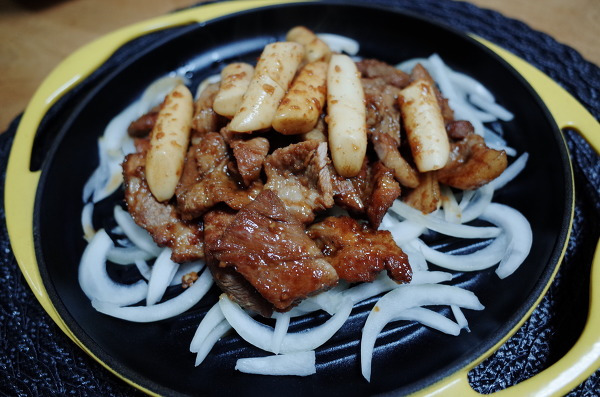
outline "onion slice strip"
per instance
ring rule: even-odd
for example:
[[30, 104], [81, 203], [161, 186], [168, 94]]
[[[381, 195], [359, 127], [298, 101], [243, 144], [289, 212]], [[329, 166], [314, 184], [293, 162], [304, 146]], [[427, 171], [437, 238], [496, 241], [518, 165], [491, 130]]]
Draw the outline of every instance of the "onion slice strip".
[[115, 220], [122, 229], [124, 233], [134, 245], [141, 249], [150, 253], [157, 257], [162, 251], [156, 244], [149, 233], [144, 229], [137, 225], [129, 213], [119, 206], [115, 206], [113, 211]]
[[225, 320], [225, 318], [222, 312], [218, 303], [215, 303], [211, 308], [204, 316], [197, 329], [194, 335], [190, 344], [190, 352], [194, 353], [198, 352], [202, 344], [212, 330], [220, 323]]
[[198, 348], [198, 350], [195, 362], [195, 367], [201, 364], [207, 356], [210, 351], [219, 340], [221, 338], [232, 328], [230, 324], [225, 320], [223, 320], [212, 329], [206, 336]]
[[444, 333], [455, 336], [459, 335], [461, 327], [458, 324], [439, 313], [432, 310], [420, 307], [415, 307], [404, 310], [390, 321], [397, 321], [401, 320], [410, 321], [414, 321], [437, 330]]
[[282, 313], [276, 313], [272, 316], [276, 319], [276, 323], [274, 329], [273, 336], [271, 344], [271, 351], [276, 354], [278, 354], [280, 350], [283, 340], [288, 331], [290, 320], [290, 312]]
[[511, 164], [506, 168], [502, 174], [495, 179], [489, 182], [489, 185], [495, 190], [500, 189], [515, 178], [525, 167], [529, 158], [529, 154], [526, 152], [520, 156]]
[[439, 266], [450, 270], [467, 272], [468, 271], [477, 271], [489, 268], [500, 262], [505, 255], [507, 247], [507, 241], [506, 236], [502, 234], [486, 247], [469, 254], [454, 255], [440, 252], [427, 246], [422, 240], [418, 239], [413, 241], [414, 246], [421, 251], [428, 261]]
[[[329, 319], [324, 323], [307, 331], [296, 333], [287, 333], [283, 339], [280, 351], [282, 353], [289, 353], [301, 351], [312, 350], [320, 346], [330, 339], [345, 322], [349, 316], [353, 306], [351, 301], [347, 301], [342, 304], [337, 312]], [[241, 337], [254, 346], [266, 351], [271, 351], [271, 343], [273, 336], [273, 329], [255, 320], [251, 317], [237, 304], [233, 302], [223, 293], [219, 299], [219, 304], [226, 319]]]
[[395, 200], [390, 210], [407, 219], [421, 224], [431, 230], [450, 236], [465, 238], [490, 238], [497, 237], [501, 231], [498, 227], [478, 227], [460, 224], [455, 224], [444, 221], [434, 213], [426, 215], [399, 200]]
[[161, 300], [167, 288], [170, 284], [173, 277], [179, 268], [179, 264], [171, 261], [171, 250], [168, 248], [164, 248], [154, 263], [148, 285], [148, 294], [146, 300], [146, 305], [150, 306], [155, 304]]
[[306, 376], [311, 375], [316, 373], [316, 355], [314, 351], [303, 351], [294, 353], [279, 355], [238, 359], [236, 363], [235, 369], [241, 372], [253, 374], [270, 375], [283, 375]]
[[142, 301], [147, 293], [148, 287], [146, 283], [142, 280], [130, 285], [117, 283], [111, 279], [106, 270], [106, 261], [107, 253], [113, 245], [112, 241], [104, 229], [100, 229], [95, 235], [85, 249], [80, 262], [78, 273], [79, 283], [83, 291], [90, 300], [98, 300], [117, 305], [130, 305]]
[[454, 305], [475, 310], [483, 310], [483, 306], [472, 292], [453, 286], [434, 284], [427, 284], [423, 285], [402, 285], [382, 296], [369, 314], [362, 332], [361, 345], [361, 371], [366, 380], [370, 382], [372, 356], [376, 339], [383, 328], [406, 309], [430, 305]]
[[146, 261], [154, 258], [154, 255], [146, 251], [140, 249], [134, 246], [135, 247], [112, 247], [107, 253], [107, 259], [111, 262], [120, 265], [128, 265], [135, 264], [136, 260]]
[[162, 320], [176, 316], [188, 310], [201, 300], [213, 284], [213, 280], [210, 272], [205, 271], [193, 285], [177, 296], [164, 302], [151, 306], [139, 306], [121, 307], [117, 305], [96, 300], [92, 300], [92, 306], [100, 312], [108, 315], [114, 317], [134, 322], [144, 323]]
[[533, 236], [531, 226], [525, 217], [518, 211], [506, 205], [495, 203], [491, 203], [481, 215], [481, 219], [488, 221], [501, 227], [506, 234], [508, 241], [508, 247], [505, 254], [496, 270], [497, 275], [501, 278], [505, 278], [512, 274], [523, 262], [528, 255], [531, 249]]

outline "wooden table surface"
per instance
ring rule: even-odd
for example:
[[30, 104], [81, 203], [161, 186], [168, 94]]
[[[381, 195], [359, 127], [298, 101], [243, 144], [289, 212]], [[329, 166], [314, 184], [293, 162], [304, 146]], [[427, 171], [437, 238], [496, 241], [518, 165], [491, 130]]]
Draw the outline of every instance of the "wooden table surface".
[[[38, 86], [58, 63], [76, 49], [102, 35], [121, 27], [200, 2], [196, 0], [0, 0], [0, 131], [4, 131], [12, 119], [23, 111]], [[560, 42], [574, 47], [588, 60], [600, 66], [600, 0], [542, 0], [534, 1], [512, 0], [471, 0], [475, 5], [496, 10], [509, 17], [521, 20], [533, 28], [549, 34]]]

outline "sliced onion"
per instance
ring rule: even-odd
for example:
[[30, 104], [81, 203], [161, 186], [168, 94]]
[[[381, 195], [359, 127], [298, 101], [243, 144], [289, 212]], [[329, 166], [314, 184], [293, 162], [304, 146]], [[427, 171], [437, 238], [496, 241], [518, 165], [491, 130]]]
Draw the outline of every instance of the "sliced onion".
[[167, 288], [170, 284], [173, 277], [178, 269], [179, 264], [174, 262], [170, 259], [171, 255], [171, 250], [168, 248], [164, 248], [161, 253], [157, 258], [152, 268], [152, 272], [148, 284], [148, 292], [146, 300], [146, 305], [150, 306], [155, 304], [161, 300]]
[[440, 252], [429, 247], [421, 239], [416, 239], [413, 243], [423, 254], [428, 261], [436, 265], [450, 270], [467, 272], [468, 271], [477, 271], [489, 268], [500, 262], [505, 255], [507, 247], [507, 241], [506, 237], [503, 233], [491, 243], [485, 247], [470, 254], [461, 254], [457, 255]]
[[434, 214], [425, 215], [418, 210], [406, 204], [399, 200], [395, 200], [390, 210], [407, 219], [421, 224], [431, 230], [450, 236], [466, 238], [492, 238], [500, 235], [500, 229], [493, 227], [478, 227], [459, 224], [455, 224], [446, 222]]
[[386, 324], [409, 308], [431, 305], [454, 305], [475, 310], [483, 310], [483, 306], [472, 292], [453, 286], [437, 284], [425, 285], [402, 285], [384, 295], [373, 308], [368, 316], [362, 333], [361, 344], [361, 370], [364, 377], [370, 382], [372, 356], [376, 339]]
[[461, 210], [455, 197], [450, 187], [446, 185], [441, 185], [440, 189], [441, 191], [441, 197], [442, 205], [445, 221], [451, 223], [462, 223], [461, 220], [462, 215]]
[[391, 233], [393, 238], [397, 245], [401, 246], [411, 240], [418, 237], [426, 231], [426, 227], [416, 222], [408, 220], [400, 221], [388, 213], [383, 217], [379, 230], [387, 230]]
[[452, 280], [453, 277], [451, 273], [438, 271], [414, 271], [412, 277], [410, 284], [414, 285], [419, 284], [435, 284], [443, 282]]
[[404, 310], [390, 321], [398, 321], [402, 320], [409, 321], [414, 321], [426, 326], [433, 328], [447, 334], [455, 336], [459, 335], [461, 327], [456, 323], [441, 314], [438, 313], [431, 310], [420, 307], [415, 307]]
[[467, 207], [463, 209], [461, 216], [461, 223], [466, 223], [478, 218], [483, 212], [487, 207], [492, 200], [494, 193], [494, 189], [492, 185], [487, 184], [474, 191], [474, 196], [470, 201]]
[[427, 271], [428, 265], [425, 257], [420, 250], [414, 247], [412, 243], [408, 243], [401, 245], [402, 251], [408, 256], [408, 260], [410, 265], [413, 272]]
[[138, 270], [144, 279], [149, 280], [151, 276], [152, 270], [145, 260], [137, 259], [134, 262]]
[[139, 247], [112, 247], [107, 254], [107, 258], [110, 262], [121, 265], [128, 265], [135, 264], [136, 260], [146, 261], [154, 258], [154, 255], [138, 248]]
[[218, 303], [215, 303], [211, 308], [205, 315], [199, 325], [194, 335], [190, 344], [190, 352], [195, 353], [199, 351], [200, 347], [211, 331], [220, 323], [225, 320], [225, 318], [222, 312]]
[[467, 93], [478, 96], [490, 102], [495, 102], [495, 98], [493, 94], [484, 86], [480, 82], [469, 76], [463, 73], [451, 71], [450, 75], [450, 79], [454, 86], [461, 90], [462, 92]]
[[88, 202], [90, 203], [85, 204], [83, 208], [81, 216], [81, 220], [82, 228], [84, 232], [84, 239], [89, 243], [95, 234], [96, 232], [93, 225], [92, 219], [94, 208], [94, 203]]
[[465, 316], [460, 307], [459, 307], [455, 305], [451, 305], [451, 309], [455, 318], [456, 322], [461, 329], [465, 329], [470, 332], [470, 330], [468, 326], [468, 322]]
[[161, 249], [156, 244], [149, 233], [144, 229], [136, 224], [129, 213], [117, 205], [114, 208], [114, 218], [118, 225], [122, 228], [124, 233], [129, 239], [133, 243], [139, 248], [156, 256], [160, 255]]
[[480, 108], [484, 111], [493, 115], [498, 119], [505, 121], [510, 121], [514, 118], [513, 114], [503, 107], [493, 101], [491, 101], [475, 93], [469, 94], [469, 100], [476, 106]]
[[[333, 336], [341, 327], [349, 316], [352, 309], [352, 302], [348, 301], [341, 306], [338, 312], [324, 323], [307, 331], [296, 333], [287, 333], [284, 338], [281, 345], [280, 353], [288, 353], [315, 349], [323, 344]], [[273, 329], [255, 320], [251, 317], [235, 303], [230, 300], [225, 294], [221, 294], [219, 302], [222, 311], [227, 320], [240, 336], [249, 343], [265, 351], [270, 351], [273, 334]]]
[[148, 289], [147, 284], [142, 280], [130, 285], [117, 283], [111, 279], [106, 270], [106, 257], [107, 253], [113, 244], [110, 238], [104, 229], [100, 229], [87, 246], [82, 256], [79, 267], [78, 276], [79, 282], [83, 291], [90, 300], [99, 300], [116, 305], [129, 305], [137, 303], [144, 299]]
[[203, 340], [198, 349], [196, 358], [195, 365], [196, 366], [200, 365], [217, 342], [221, 338], [232, 328], [230, 324], [225, 320], [216, 325], [208, 334], [204, 340]]
[[400, 63], [395, 66], [396, 68], [401, 70], [405, 72], [406, 73], [410, 74], [412, 70], [416, 65], [420, 63], [421, 65], [427, 69], [429, 69], [429, 60], [426, 58], [413, 58], [408, 60], [407, 60]]
[[164, 302], [151, 306], [137, 306], [121, 307], [117, 305], [96, 300], [92, 300], [92, 306], [100, 312], [114, 317], [134, 322], [144, 323], [162, 320], [176, 316], [188, 310], [201, 300], [213, 284], [213, 280], [210, 272], [205, 271], [193, 285], [177, 296]]
[[525, 167], [529, 157], [529, 154], [526, 152], [520, 156], [510, 165], [506, 168], [502, 174], [495, 179], [488, 184], [495, 190], [500, 189], [515, 178]]
[[320, 33], [316, 35], [326, 43], [333, 52], [344, 52], [349, 55], [355, 55], [359, 52], [360, 47], [359, 43], [355, 40], [347, 37], [335, 34]]
[[271, 344], [271, 351], [276, 354], [278, 354], [280, 350], [283, 340], [288, 331], [290, 320], [290, 316], [289, 312], [285, 313], [274, 313], [273, 316], [276, 320], [276, 323], [274, 329], [273, 336]]
[[388, 277], [386, 273], [381, 273], [372, 283], [363, 283], [355, 286], [343, 292], [343, 298], [355, 304], [398, 287], [400, 285]]
[[294, 353], [262, 357], [246, 358], [238, 359], [236, 363], [235, 369], [241, 372], [253, 374], [270, 375], [282, 375], [305, 376], [311, 375], [316, 373], [316, 356], [314, 351], [303, 351]]
[[518, 211], [506, 205], [495, 203], [491, 203], [480, 217], [482, 219], [497, 225], [503, 229], [507, 237], [508, 243], [508, 247], [505, 254], [496, 270], [497, 275], [501, 278], [505, 278], [512, 274], [522, 263], [528, 255], [532, 245], [532, 230], [530, 225], [526, 218]]

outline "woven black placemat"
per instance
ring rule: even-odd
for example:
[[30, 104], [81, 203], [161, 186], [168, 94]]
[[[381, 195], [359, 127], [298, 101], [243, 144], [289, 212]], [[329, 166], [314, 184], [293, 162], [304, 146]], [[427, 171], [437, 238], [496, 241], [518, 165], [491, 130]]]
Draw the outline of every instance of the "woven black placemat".
[[[600, 233], [600, 159], [581, 137], [568, 130], [565, 134], [574, 161], [576, 192], [576, 204], [573, 231], [563, 263], [555, 280], [539, 306], [522, 328], [494, 354], [471, 372], [470, 379], [475, 390], [484, 393], [493, 392], [533, 376], [555, 362], [569, 349], [579, 336], [587, 314], [590, 264]], [[78, 396], [129, 396], [142, 394], [117, 378], [88, 356], [63, 334], [44, 311], [25, 282], [12, 254], [5, 225], [4, 201], [4, 182], [7, 158], [19, 120], [18, 118], [0, 138], [0, 296], [0, 395], [21, 396], [71, 395]], [[471, 32], [502, 46], [531, 63], [550, 76], [574, 96], [598, 119], [600, 114], [600, 68], [583, 59], [577, 51], [556, 41], [547, 35], [533, 30], [521, 22], [507, 18], [496, 12], [479, 8], [468, 3], [445, 0], [375, 0], [370, 3], [411, 11], [466, 32]], [[571, 392], [571, 396], [600, 396], [600, 370]], [[90, 78], [98, 78], [119, 62], [122, 53], [118, 53]], [[144, 46], [144, 38], [134, 45]]]

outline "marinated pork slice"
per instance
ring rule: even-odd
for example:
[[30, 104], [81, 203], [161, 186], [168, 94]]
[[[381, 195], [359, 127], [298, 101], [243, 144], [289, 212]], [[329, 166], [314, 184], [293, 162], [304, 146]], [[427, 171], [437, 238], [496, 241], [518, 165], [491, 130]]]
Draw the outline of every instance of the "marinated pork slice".
[[406, 255], [395, 243], [389, 231], [382, 231], [374, 230], [350, 217], [344, 216], [342, 217], [329, 217], [310, 226], [307, 232], [310, 237], [314, 240], [324, 253], [326, 258], [335, 269], [340, 279], [350, 282], [372, 282], [381, 271], [386, 270], [389, 276], [398, 283], [409, 283], [412, 278], [412, 271]]
[[245, 185], [249, 186], [255, 181], [259, 179], [262, 170], [263, 164], [269, 150], [269, 141], [263, 137], [258, 137], [247, 140], [243, 140], [239, 139], [231, 141], [229, 144], [233, 152], [233, 155], [236, 161], [237, 169]]
[[314, 242], [306, 235], [304, 227], [286, 208], [276, 193], [269, 190], [263, 190], [255, 200], [240, 210], [217, 241], [207, 246], [210, 256], [226, 267], [232, 267], [244, 277], [257, 291], [279, 311], [286, 311], [306, 297], [335, 286], [339, 278], [335, 271], [324, 258], [323, 254]]
[[388, 134], [394, 141], [397, 147], [400, 145], [400, 110], [398, 106], [398, 98], [400, 89], [388, 84], [381, 78], [362, 78], [361, 81], [365, 95], [366, 107], [366, 119], [367, 129], [369, 133], [378, 132]]
[[210, 247], [214, 246], [235, 217], [235, 212], [216, 209], [208, 212], [203, 216], [205, 245], [205, 256], [206, 263], [213, 276], [213, 278], [220, 289], [241, 306], [258, 313], [267, 318], [272, 316], [273, 306], [261, 296], [256, 289], [239, 273], [232, 267], [215, 259], [211, 252]]
[[189, 147], [181, 179], [176, 189], [177, 207], [183, 219], [192, 219], [200, 216], [216, 204], [223, 202], [233, 209], [239, 209], [255, 198], [262, 189], [261, 181], [256, 181], [246, 188], [228, 173], [228, 165], [231, 160], [224, 139], [219, 133], [212, 132], [204, 135]]
[[392, 85], [401, 89], [407, 86], [411, 80], [409, 75], [391, 65], [381, 61], [373, 59], [365, 59], [357, 62], [357, 67], [363, 77], [370, 78], [380, 77], [388, 84]]
[[334, 203], [331, 177], [328, 166], [330, 162], [327, 153], [327, 144], [312, 139], [275, 150], [265, 161], [264, 167], [267, 178], [265, 188], [275, 191], [292, 215], [302, 223], [311, 223], [315, 217], [314, 212], [332, 207]]
[[452, 187], [464, 190], [471, 190], [479, 188], [497, 177], [507, 168], [507, 159], [505, 151], [500, 151], [488, 148], [485, 144], [484, 140], [481, 136], [474, 134], [469, 134], [466, 138], [455, 143], [451, 144], [450, 160], [445, 167], [437, 171], [437, 177], [440, 182]]
[[372, 188], [367, 205], [366, 211], [370, 226], [376, 230], [380, 225], [383, 218], [393, 203], [401, 195], [401, 187], [394, 178], [392, 171], [380, 162], [376, 162], [373, 166], [372, 171]]
[[135, 222], [150, 233], [156, 243], [160, 246], [169, 247], [172, 251], [172, 260], [180, 263], [204, 258], [203, 229], [199, 223], [183, 221], [179, 216], [174, 206], [170, 204], [158, 202], [151, 193], [145, 179], [145, 152], [127, 155], [123, 167], [125, 194], [125, 198], [128, 210]]
[[206, 86], [200, 94], [194, 105], [194, 115], [192, 121], [192, 128], [196, 134], [202, 135], [209, 132], [217, 132], [227, 120], [216, 113], [213, 109], [213, 105], [214, 99], [219, 90], [219, 83], [213, 83]]
[[377, 131], [372, 133], [370, 137], [375, 151], [378, 157], [383, 163], [387, 167], [391, 169], [395, 178], [403, 186], [411, 188], [418, 186], [419, 182], [418, 172], [403, 158], [394, 139], [387, 134], [378, 132]]

